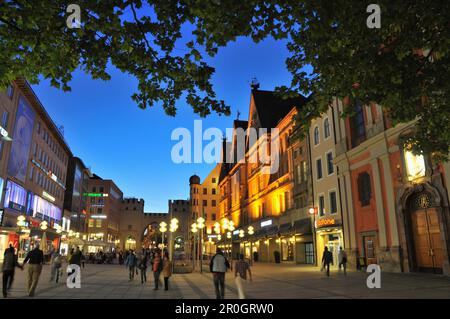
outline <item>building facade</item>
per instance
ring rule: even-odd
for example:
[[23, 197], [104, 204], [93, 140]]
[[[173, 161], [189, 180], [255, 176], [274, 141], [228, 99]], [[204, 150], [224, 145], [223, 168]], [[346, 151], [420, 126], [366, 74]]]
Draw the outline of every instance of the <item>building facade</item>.
[[[3, 127], [10, 130], [7, 135], [13, 140], [6, 143], [2, 141], [2, 159], [1, 168], [3, 176], [3, 192], [1, 200], [4, 211], [2, 225], [8, 228], [7, 233], [8, 238], [5, 239], [6, 234], [2, 235], [2, 245], [11, 243], [18, 249], [20, 258], [36, 242], [40, 242], [45, 253], [59, 247], [61, 235], [56, 231], [62, 227], [63, 219], [63, 208], [68, 160], [72, 154], [60, 130], [52, 120], [26, 80], [18, 79], [12, 83], [11, 87], [1, 99], [4, 119]], [[18, 229], [12, 230], [17, 225], [19, 215], [23, 219]], [[44, 228], [43, 223], [47, 226], [45, 230], [40, 228]]]
[[95, 174], [88, 180], [88, 192], [85, 194], [87, 202], [87, 233], [84, 239], [86, 243], [87, 252], [91, 253], [95, 253], [99, 251], [108, 252], [115, 248], [119, 243], [120, 237], [119, 228], [121, 213], [123, 194], [119, 187], [111, 180], [103, 179]]

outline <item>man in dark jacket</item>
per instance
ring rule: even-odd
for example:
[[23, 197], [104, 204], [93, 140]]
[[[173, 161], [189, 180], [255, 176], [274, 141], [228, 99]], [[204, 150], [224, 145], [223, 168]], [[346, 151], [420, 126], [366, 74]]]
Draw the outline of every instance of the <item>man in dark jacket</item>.
[[213, 282], [215, 287], [216, 295], [216, 299], [224, 299], [225, 287], [225, 275], [226, 271], [230, 268], [230, 264], [223, 254], [221, 249], [217, 248], [216, 253], [213, 257], [210, 262], [210, 271], [213, 275]]
[[322, 263], [324, 268], [326, 268], [327, 276], [331, 275], [330, 274], [330, 262], [333, 266], [333, 254], [329, 251], [327, 246], [325, 246], [325, 247], [322, 259]]
[[25, 265], [28, 261], [27, 278], [27, 291], [29, 296], [32, 297], [34, 296], [34, 293], [38, 283], [44, 261], [44, 257], [43, 252], [39, 247], [39, 243], [35, 243], [35, 248], [28, 253], [24, 261]]
[[15, 271], [15, 267], [20, 267], [23, 271], [23, 267], [18, 263], [18, 257], [13, 246], [11, 244], [10, 247], [5, 251], [2, 272], [3, 270], [3, 297], [5, 298], [7, 297], [7, 293], [10, 289], [12, 285], [14, 278]]

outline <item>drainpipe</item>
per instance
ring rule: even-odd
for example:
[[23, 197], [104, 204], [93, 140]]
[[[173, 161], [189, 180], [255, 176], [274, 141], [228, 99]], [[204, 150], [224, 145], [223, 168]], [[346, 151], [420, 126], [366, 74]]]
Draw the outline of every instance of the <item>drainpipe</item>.
[[[307, 145], [309, 156], [309, 167], [311, 182], [312, 202], [312, 206], [314, 209], [315, 205], [314, 186], [313, 179], [313, 175], [312, 166], [313, 166], [312, 162], [311, 147], [309, 130], [308, 128], [306, 143], [307, 141]], [[317, 258], [317, 242], [315, 228], [315, 215], [314, 213], [312, 220], [313, 218], [312, 225], [313, 244], [314, 252], [314, 265], [316, 266], [318, 265]]]

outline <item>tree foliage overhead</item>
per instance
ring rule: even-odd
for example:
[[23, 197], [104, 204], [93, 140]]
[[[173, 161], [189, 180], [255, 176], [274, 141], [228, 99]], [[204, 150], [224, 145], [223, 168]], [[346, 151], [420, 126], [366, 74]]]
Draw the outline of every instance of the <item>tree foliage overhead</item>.
[[[255, 41], [260, 41], [269, 36], [279, 39], [288, 39], [288, 49], [291, 54], [285, 64], [294, 77], [290, 86], [281, 88], [281, 92], [288, 96], [313, 92], [313, 97], [307, 107], [300, 110], [299, 121], [307, 127], [306, 114], [318, 115], [325, 110], [333, 97], [357, 99], [363, 103], [375, 102], [381, 105], [394, 124], [417, 119], [417, 132], [411, 141], [418, 149], [439, 154], [448, 154], [450, 142], [450, 77], [449, 67], [450, 31], [450, 1], [375, 1], [381, 8], [381, 29], [368, 29], [366, 22], [369, 15], [365, 8], [373, 1], [321, 0], [316, 1], [286, 0], [269, 1], [255, 0], [238, 1], [226, 0], [86, 0], [80, 1], [82, 28], [69, 30], [66, 25], [68, 1], [56, 0], [48, 1], [2, 1], [0, 8], [0, 83], [3, 87], [19, 75], [36, 84], [40, 75], [51, 80], [52, 85], [68, 91], [72, 73], [80, 67], [94, 78], [108, 80], [107, 64], [111, 63], [119, 69], [136, 77], [139, 81], [138, 92], [132, 96], [142, 109], [161, 101], [167, 114], [175, 116], [177, 100], [183, 97], [203, 117], [214, 111], [220, 114], [229, 114], [229, 107], [215, 95], [211, 82], [214, 69], [205, 62], [205, 55], [214, 56], [221, 47], [241, 36], [251, 37]], [[184, 39], [182, 29], [186, 24], [193, 27], [188, 40]], [[312, 66], [312, 73], [305, 72], [305, 66]], [[351, 112], [351, 102], [346, 112]]]

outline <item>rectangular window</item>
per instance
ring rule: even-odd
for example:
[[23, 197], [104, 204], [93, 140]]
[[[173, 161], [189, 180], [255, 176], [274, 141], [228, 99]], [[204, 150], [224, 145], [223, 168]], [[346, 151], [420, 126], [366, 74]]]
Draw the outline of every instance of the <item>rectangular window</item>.
[[29, 180], [31, 180], [32, 182], [33, 178], [33, 171], [34, 167], [32, 166], [30, 166], [29, 175]]
[[334, 173], [334, 166], [332, 160], [333, 162], [333, 156], [332, 152], [330, 152], [326, 154], [327, 162], [327, 171], [328, 175], [330, 175]]
[[211, 217], [212, 221], [215, 221], [216, 219], [216, 214], [212, 214]]
[[11, 99], [13, 98], [14, 94], [14, 87], [11, 85], [10, 84], [7, 88], [7, 92], [6, 92], [8, 97]]
[[216, 200], [212, 200], [212, 207], [216, 207]]
[[206, 207], [207, 207], [207, 200], [203, 200], [203, 206]]
[[337, 204], [336, 193], [337, 192], [333, 191], [329, 193], [330, 201], [330, 213], [333, 214], [337, 213]]
[[97, 228], [101, 228], [102, 226], [102, 220], [101, 219], [97, 219], [96, 222], [96, 226]]
[[94, 227], [94, 219], [89, 219], [88, 225], [90, 226], [88, 227]]
[[203, 188], [203, 195], [207, 195], [207, 188]]
[[325, 212], [325, 200], [323, 195], [320, 195], [319, 198], [319, 216], [324, 216]]
[[93, 193], [96, 193], [96, 187], [93, 187], [92, 190]]
[[216, 178], [212, 178], [212, 183], [216, 183]]
[[322, 167], [322, 163], [321, 159], [317, 159], [316, 162], [317, 175], [317, 179], [321, 179], [323, 176]]
[[99, 190], [100, 193], [103, 193], [104, 191], [104, 187], [100, 187]]
[[4, 129], [8, 129], [9, 112], [8, 111], [4, 111], [2, 115], [2, 120], [1, 125]]
[[216, 189], [214, 188], [212, 188], [212, 195], [216, 195]]

